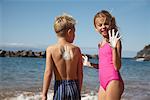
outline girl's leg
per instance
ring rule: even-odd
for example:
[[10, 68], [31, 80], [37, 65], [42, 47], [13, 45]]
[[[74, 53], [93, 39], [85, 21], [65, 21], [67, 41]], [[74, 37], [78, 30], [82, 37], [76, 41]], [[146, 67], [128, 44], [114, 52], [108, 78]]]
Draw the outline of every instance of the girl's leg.
[[121, 98], [121, 96], [124, 90], [124, 84], [121, 82], [117, 80], [113, 80], [110, 82], [109, 83], [106, 90], [106, 100], [120, 100]]
[[104, 89], [100, 86], [98, 94], [98, 100], [106, 100], [106, 93]]

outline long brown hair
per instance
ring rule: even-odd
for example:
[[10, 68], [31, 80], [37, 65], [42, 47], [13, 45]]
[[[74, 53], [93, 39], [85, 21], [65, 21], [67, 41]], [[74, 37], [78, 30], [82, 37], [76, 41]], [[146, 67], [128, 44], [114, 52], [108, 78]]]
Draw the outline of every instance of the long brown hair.
[[112, 16], [109, 12], [105, 10], [101, 10], [101, 11], [97, 13], [94, 17], [94, 25], [96, 28], [95, 23], [96, 18], [103, 17], [107, 17], [105, 18], [110, 20], [110, 24], [109, 28], [110, 30], [115, 29], [115, 31], [118, 31], [118, 28], [116, 24], [115, 17]]

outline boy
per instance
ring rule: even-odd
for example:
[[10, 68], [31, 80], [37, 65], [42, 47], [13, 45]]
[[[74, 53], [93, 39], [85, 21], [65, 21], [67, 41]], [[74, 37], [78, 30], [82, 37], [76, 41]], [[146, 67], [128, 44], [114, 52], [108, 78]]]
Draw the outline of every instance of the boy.
[[82, 68], [83, 64], [82, 61], [82, 57], [81, 53], [80, 48], [71, 44], [73, 41], [75, 37], [75, 25], [76, 23], [74, 18], [68, 15], [63, 15], [56, 18], [54, 24], [54, 29], [57, 35], [58, 39], [57, 43], [54, 45], [48, 47], [46, 51], [46, 66], [44, 75], [43, 88], [42, 96], [42, 100], [47, 100], [47, 94], [50, 83], [52, 77], [52, 73], [54, 72], [55, 78], [54, 90], [54, 94], [53, 99], [56, 100], [81, 100], [80, 93], [82, 85], [83, 74], [83, 70]]

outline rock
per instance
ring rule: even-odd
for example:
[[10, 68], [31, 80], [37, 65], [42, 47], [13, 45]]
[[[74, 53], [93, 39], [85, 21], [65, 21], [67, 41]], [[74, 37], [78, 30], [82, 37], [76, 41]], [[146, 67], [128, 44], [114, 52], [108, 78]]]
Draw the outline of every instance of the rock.
[[41, 53], [40, 55], [40, 52], [34, 52], [34, 56], [36, 57], [40, 57]]
[[27, 54], [27, 53], [24, 49], [21, 53], [21, 57], [28, 57]]
[[139, 59], [143, 59], [143, 61], [150, 61], [150, 44], [146, 46], [144, 48], [138, 52], [137, 51], [137, 55], [134, 57], [138, 62]]
[[6, 51], [4, 50], [0, 50], [0, 57], [5, 57], [5, 55]]
[[[46, 58], [46, 51], [33, 52], [32, 50], [26, 50], [28, 51], [24, 50], [14, 51], [9, 51], [1, 50], [0, 48], [0, 57], [31, 57], [42, 58]], [[90, 59], [98, 59], [98, 55], [96, 54], [92, 55], [88, 54], [83, 54], [81, 55], [85, 55]]]
[[31, 50], [25, 51], [27, 50], [15, 51], [9, 51], [1, 50], [0, 48], [0, 57], [32, 57], [45, 58], [46, 56], [46, 51], [34, 52]]
[[41, 56], [44, 58], [46, 58], [46, 51], [42, 51], [44, 52], [41, 52]]
[[33, 50], [31, 50], [27, 51], [28, 58], [29, 57], [34, 57], [34, 55], [32, 51]]

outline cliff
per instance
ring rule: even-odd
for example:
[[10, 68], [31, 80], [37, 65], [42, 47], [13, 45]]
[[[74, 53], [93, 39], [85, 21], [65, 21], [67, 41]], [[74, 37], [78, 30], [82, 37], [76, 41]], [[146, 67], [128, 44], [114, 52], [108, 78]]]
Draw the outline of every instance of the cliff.
[[144, 48], [138, 52], [137, 53], [137, 54], [134, 58], [137, 60], [150, 61], [150, 44], [146, 46]]

